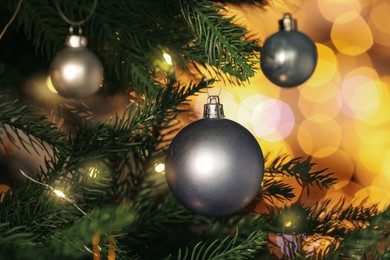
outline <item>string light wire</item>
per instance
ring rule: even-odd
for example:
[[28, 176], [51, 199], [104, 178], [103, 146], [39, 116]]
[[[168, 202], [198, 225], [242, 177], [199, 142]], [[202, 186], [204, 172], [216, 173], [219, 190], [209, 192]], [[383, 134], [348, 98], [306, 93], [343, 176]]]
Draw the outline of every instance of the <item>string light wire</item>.
[[49, 185], [38, 181], [32, 178], [23, 171], [24, 170], [19, 169], [19, 170], [24, 177], [33, 182], [47, 188], [59, 197], [64, 199], [65, 200], [70, 203], [84, 215], [90, 218], [87, 213], [86, 213], [73, 201], [61, 191], [56, 189]]

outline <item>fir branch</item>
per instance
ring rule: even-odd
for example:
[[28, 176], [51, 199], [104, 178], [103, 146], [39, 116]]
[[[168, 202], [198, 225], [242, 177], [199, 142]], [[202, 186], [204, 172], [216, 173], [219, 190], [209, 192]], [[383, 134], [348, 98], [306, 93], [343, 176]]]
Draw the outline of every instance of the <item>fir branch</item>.
[[[337, 254], [349, 257], [350, 258], [371, 259], [386, 259], [385, 256], [389, 256], [390, 252], [389, 240], [390, 234], [389, 227], [390, 229], [390, 206], [385, 211], [373, 217], [368, 226], [363, 228], [358, 228], [347, 234], [343, 237], [342, 242], [342, 246], [333, 252], [333, 254]], [[381, 242], [383, 246], [380, 246]]]
[[[24, 226], [10, 227], [10, 223], [0, 223], [0, 256], [5, 257], [11, 257], [14, 259], [19, 259], [23, 260], [25, 259], [29, 259], [36, 254], [37, 243], [33, 240], [34, 236], [33, 233], [26, 232]], [[37, 255], [37, 259], [39, 259], [39, 255]]]
[[238, 84], [253, 76], [259, 64], [258, 60], [253, 50], [258, 50], [257, 41], [250, 41], [246, 35], [247, 32], [245, 28], [233, 25], [233, 21], [235, 17], [227, 18], [221, 14], [225, 10], [222, 6], [214, 4], [210, 1], [192, 1], [181, 1], [181, 11], [183, 16], [194, 35], [195, 39], [187, 48], [189, 59], [196, 67], [196, 62], [200, 62], [204, 67], [206, 62], [217, 67], [216, 72], [220, 76], [220, 70], [225, 73], [231, 75], [230, 80]]
[[[33, 149], [37, 154], [41, 154], [39, 150], [43, 150], [49, 154], [53, 152], [55, 157], [60, 155], [62, 153], [66, 153], [68, 147], [64, 141], [64, 135], [58, 132], [56, 126], [49, 122], [47, 122], [45, 116], [38, 116], [33, 114], [31, 109], [25, 106], [21, 106], [18, 101], [7, 101], [6, 96], [2, 95], [0, 97], [0, 124], [3, 131], [10, 142], [19, 149], [23, 148], [30, 153], [29, 147]], [[4, 137], [0, 137], [0, 141], [4, 147]], [[47, 145], [52, 149], [48, 149]]]
[[42, 0], [33, 2], [26, 1], [24, 2], [16, 19], [18, 29], [23, 29], [24, 32], [27, 38], [32, 41], [38, 53], [45, 54], [50, 57], [62, 47], [64, 46], [64, 41], [68, 28], [58, 15], [53, 3], [50, 1]]
[[79, 214], [75, 208], [70, 204], [57, 197], [49, 191], [37, 187], [36, 183], [29, 186], [20, 188], [13, 191], [11, 195], [5, 197], [2, 203], [0, 203], [0, 223], [7, 222], [10, 228], [14, 228], [18, 227], [25, 232], [34, 234], [34, 239], [41, 243], [47, 240], [48, 236], [56, 230], [59, 230], [68, 226], [76, 219]]
[[[189, 259], [193, 260], [204, 259], [249, 259], [254, 258], [261, 248], [265, 245], [264, 235], [261, 231], [257, 231], [248, 236], [246, 240], [239, 244], [236, 244], [237, 235], [233, 237], [229, 236], [222, 240], [216, 240], [208, 245], [200, 242], [193, 248], [189, 250], [187, 247], [185, 250], [180, 249], [178, 253], [177, 259]], [[168, 257], [169, 260], [172, 256]]]
[[79, 221], [67, 229], [58, 231], [52, 235], [50, 244], [47, 245], [43, 253], [52, 258], [56, 256], [56, 257], [72, 259], [83, 256], [90, 256], [91, 253], [84, 247], [91, 244], [92, 235], [101, 235], [107, 242], [109, 233], [124, 229], [127, 227], [132, 225], [135, 215], [133, 209], [123, 204], [115, 206], [109, 206], [92, 211], [89, 215], [84, 217]]
[[[323, 201], [315, 204], [311, 207], [311, 212], [308, 221], [313, 225], [313, 231], [319, 233], [323, 233], [332, 236], [340, 237], [344, 234], [350, 232], [351, 230], [360, 228], [368, 225], [369, 222], [372, 221], [373, 217], [379, 213], [378, 209], [375, 205], [371, 207], [367, 208], [363, 207], [355, 207], [351, 205], [345, 207], [345, 201], [341, 199], [330, 208], [330, 204], [334, 201], [328, 200]], [[345, 225], [347, 222], [349, 226]]]
[[[294, 177], [300, 185], [308, 188], [308, 194], [311, 185], [316, 185], [319, 189], [327, 188], [334, 184], [336, 179], [332, 177], [333, 173], [325, 173], [329, 169], [324, 169], [316, 171], [311, 170], [316, 164], [311, 162], [311, 158], [310, 157], [303, 161], [299, 158], [295, 158], [290, 160], [286, 162], [286, 156], [279, 156], [266, 166], [265, 172], [273, 176], [281, 175]], [[266, 161], [268, 159], [266, 156]]]
[[261, 192], [260, 193], [262, 198], [272, 203], [273, 203], [273, 199], [277, 199], [275, 200], [280, 201], [290, 200], [295, 197], [294, 192], [293, 194], [294, 189], [289, 185], [280, 180], [274, 180], [270, 178], [265, 175], [262, 184]]

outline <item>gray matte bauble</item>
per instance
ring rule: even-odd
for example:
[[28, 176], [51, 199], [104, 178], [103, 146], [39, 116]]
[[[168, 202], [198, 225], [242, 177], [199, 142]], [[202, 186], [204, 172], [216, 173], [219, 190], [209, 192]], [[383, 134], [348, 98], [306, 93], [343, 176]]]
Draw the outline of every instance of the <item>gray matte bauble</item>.
[[187, 126], [179, 132], [170, 145], [166, 157], [166, 177], [168, 185], [173, 194], [180, 203], [195, 213], [208, 216], [224, 216], [232, 214], [242, 209], [250, 203], [259, 192], [264, 173], [264, 161], [261, 149], [256, 139], [246, 128], [231, 120], [220, 118], [219, 114], [223, 115], [222, 106], [218, 103], [216, 107], [219, 112], [210, 111], [210, 105], [213, 110], [213, 104], [206, 104], [205, 109], [205, 117]]
[[270, 36], [265, 42], [262, 48], [260, 58], [261, 64], [261, 68], [265, 76], [273, 83], [281, 87], [294, 87], [300, 85], [310, 78], [317, 64], [317, 49], [313, 41], [304, 34], [296, 30], [295, 22], [287, 13], [282, 21], [281, 19], [281, 27], [280, 31]]
[[103, 78], [103, 68], [101, 63], [94, 53], [93, 53], [86, 48], [86, 41], [85, 37], [73, 35], [69, 37], [67, 43], [68, 47], [59, 52], [55, 57], [51, 63], [49, 71], [50, 76], [53, 86], [61, 96], [68, 98], [83, 98], [92, 95], [98, 91]]

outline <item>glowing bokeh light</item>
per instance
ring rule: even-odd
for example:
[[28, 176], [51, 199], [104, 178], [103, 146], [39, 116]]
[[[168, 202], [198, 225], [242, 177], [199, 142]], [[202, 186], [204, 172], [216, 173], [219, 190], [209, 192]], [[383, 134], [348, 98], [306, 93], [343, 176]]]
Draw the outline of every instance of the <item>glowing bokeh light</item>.
[[172, 66], [173, 63], [172, 60], [171, 56], [167, 53], [163, 53], [164, 60], [165, 60], [168, 65]]
[[360, 2], [357, 0], [319, 0], [317, 1], [318, 7], [323, 17], [327, 20], [332, 22], [336, 20], [336, 18], [344, 14], [349, 11], [353, 10], [359, 13], [361, 12], [362, 8]]
[[62, 191], [54, 189], [53, 192], [58, 196], [62, 198], [65, 198], [66, 196]]
[[385, 152], [388, 146], [389, 146], [389, 142], [381, 144], [373, 144], [365, 141], [364, 137], [357, 146], [356, 144], [354, 149], [357, 149], [357, 154], [355, 155], [356, 159], [356, 169], [355, 176], [363, 186], [367, 186], [372, 185], [373, 179], [383, 174], [383, 162], [385, 158]]
[[377, 90], [379, 94], [379, 102], [380, 100], [378, 107], [374, 113], [363, 119], [361, 120], [366, 123], [377, 126], [382, 125], [387, 122], [390, 121], [390, 95], [389, 91], [390, 83], [390, 77], [384, 77], [379, 80], [375, 81]]
[[[319, 103], [319, 102], [308, 100], [306, 99], [302, 96], [300, 96], [298, 101], [298, 105], [303, 115], [307, 118], [314, 122], [321, 123], [326, 122], [326, 120], [330, 120], [335, 118], [339, 115], [340, 111], [340, 109], [338, 106], [337, 99], [335, 98], [327, 100], [329, 101]], [[336, 92], [333, 94], [336, 95]], [[320, 92], [319, 95], [321, 95]]]
[[387, 149], [384, 154], [382, 162], [382, 172], [385, 177], [390, 181], [390, 149]]
[[336, 152], [339, 148], [341, 141], [341, 132], [340, 128], [338, 124], [335, 120], [331, 119], [322, 119], [323, 123], [315, 123], [319, 120], [317, 119], [306, 118], [301, 124], [299, 128], [297, 137], [299, 145], [305, 153], [313, 156], [314, 157], [322, 158], [330, 155]]
[[339, 94], [339, 102], [340, 108], [344, 114], [352, 118], [358, 119], [362, 119], [372, 115], [378, 110], [380, 104], [381, 98], [380, 85], [378, 89], [377, 80], [378, 77], [374, 70], [366, 67], [362, 67], [357, 69], [346, 75], [344, 80], [341, 86], [341, 90]]
[[388, 22], [387, 22], [390, 11], [390, 3], [385, 1], [383, 1], [378, 4], [372, 8], [369, 19], [369, 24], [371, 28], [374, 38], [375, 42], [385, 46], [390, 46], [390, 27], [388, 26]]
[[99, 169], [98, 169], [94, 167], [90, 167], [88, 170], [88, 176], [91, 178], [97, 178], [100, 172]]
[[257, 138], [258, 141], [261, 147], [263, 154], [270, 156], [269, 157], [270, 162], [278, 156], [282, 155], [286, 155], [288, 157], [285, 159], [293, 159], [294, 153], [290, 146], [286, 141], [272, 142]]
[[155, 164], [155, 168], [154, 168], [157, 173], [164, 173], [165, 171], [165, 164], [160, 162], [160, 163]]
[[332, 83], [334, 82], [330, 82], [328, 83], [317, 87], [313, 87], [309, 85], [308, 85], [299, 89], [300, 90], [300, 94], [299, 98], [308, 101], [316, 103], [322, 103], [334, 98], [338, 96], [337, 95], [339, 90], [338, 84]]
[[[318, 60], [315, 71], [305, 84], [307, 86], [314, 87], [318, 87], [326, 84], [332, 80], [335, 76], [338, 71], [338, 64], [336, 56], [332, 50], [328, 47], [322, 44], [316, 43], [318, 54]], [[306, 87], [301, 89], [306, 89]]]
[[[371, 67], [373, 66], [371, 58], [368, 54], [369, 53], [364, 53], [357, 56], [352, 56], [339, 52], [336, 55], [337, 60], [339, 65], [338, 70], [340, 74], [340, 75], [344, 75], [355, 69], [359, 67]], [[340, 81], [341, 83], [341, 79], [340, 77]]]
[[256, 137], [272, 142], [277, 142], [287, 137], [292, 131], [295, 121], [295, 117], [289, 105], [279, 100], [273, 99], [263, 95], [258, 94], [243, 100], [238, 112], [238, 121], [243, 125], [249, 127], [249, 129], [253, 131]]
[[390, 198], [390, 193], [384, 189], [373, 186], [369, 186], [362, 189], [355, 193], [355, 197], [352, 201], [352, 205], [355, 206], [359, 206], [368, 207], [366, 208], [376, 205], [378, 209], [378, 210], [382, 211], [383, 210], [388, 206], [389, 206]]
[[341, 52], [350, 55], [357, 55], [361, 54], [365, 52], [371, 48], [373, 44], [373, 38], [369, 27], [366, 22], [363, 18], [358, 12], [354, 11], [349, 11], [336, 19], [332, 27], [331, 33], [331, 37], [332, 41], [337, 49]]
[[363, 121], [355, 121], [353, 125], [353, 129], [356, 134], [357, 134], [358, 138], [368, 145], [387, 146], [387, 144], [390, 144], [390, 129], [385, 127], [376, 127], [378, 126], [368, 124]]
[[321, 158], [316, 158], [317, 165], [313, 166], [313, 170], [322, 170], [325, 166], [330, 169], [328, 171], [334, 173], [334, 176], [337, 177], [337, 182], [332, 187], [337, 190], [347, 185], [350, 181], [353, 175], [355, 170], [355, 166], [350, 154], [349, 154], [344, 150], [340, 148], [332, 154], [328, 156]]

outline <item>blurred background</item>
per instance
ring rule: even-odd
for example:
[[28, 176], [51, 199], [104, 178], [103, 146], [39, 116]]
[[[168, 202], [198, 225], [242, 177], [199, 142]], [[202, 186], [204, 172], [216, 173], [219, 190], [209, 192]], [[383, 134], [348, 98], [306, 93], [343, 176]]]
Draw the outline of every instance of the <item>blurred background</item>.
[[[241, 124], [251, 131], [261, 145], [264, 154], [271, 158], [282, 155], [292, 158], [299, 157], [311, 157], [318, 170], [328, 168], [338, 179], [337, 184], [326, 190], [318, 190], [307, 195], [293, 179], [287, 180], [295, 189], [296, 199], [303, 198], [304, 202], [310, 204], [321, 199], [344, 199], [348, 204], [371, 206], [378, 203], [382, 210], [390, 201], [390, 26], [388, 19], [390, 12], [390, 0], [330, 0], [290, 1], [274, 0], [266, 7], [247, 5], [227, 5], [228, 15], [236, 15], [237, 23], [248, 28], [252, 36], [260, 39], [262, 45], [266, 38], [279, 30], [278, 22], [287, 11], [297, 20], [298, 30], [311, 38], [316, 44], [318, 51], [318, 61], [316, 69], [310, 79], [300, 86], [288, 89], [279, 87], [271, 83], [263, 74], [260, 69], [245, 87], [216, 82], [209, 94], [217, 94], [221, 88], [220, 99], [224, 107], [226, 117]], [[50, 119], [62, 126], [67, 122], [68, 115], [59, 113], [55, 109], [57, 103], [61, 104], [61, 97], [49, 91], [50, 83], [46, 74], [40, 70], [24, 83], [23, 92], [28, 96], [27, 101], [32, 100], [38, 101], [40, 109], [45, 112]], [[129, 94], [124, 96], [97, 95], [86, 100], [85, 105], [104, 122], [115, 112], [121, 112], [129, 101]], [[26, 45], [21, 41], [9, 41], [5, 38], [1, 43], [3, 57], [16, 54], [7, 50], [11, 45], [24, 58], [34, 50], [26, 50]], [[207, 101], [207, 94], [201, 94], [190, 100], [191, 107], [197, 117], [202, 117], [203, 106]], [[81, 119], [93, 116], [87, 113], [81, 114], [77, 112], [85, 103], [67, 101], [66, 105], [70, 111], [74, 108], [76, 114], [81, 115]], [[32, 159], [28, 166], [33, 169], [44, 162], [37, 157]], [[184, 115], [183, 126], [195, 118]], [[21, 158], [27, 155], [14, 150], [14, 155]], [[179, 75], [182, 80], [189, 80], [188, 75]], [[4, 64], [0, 63], [0, 73]]]
[[[272, 1], [270, 6], [262, 9], [251, 6], [228, 6], [229, 13], [237, 16], [238, 23], [246, 27], [263, 42], [279, 29], [278, 20], [282, 19], [284, 13], [289, 12], [297, 20], [298, 30], [308, 36], [316, 43], [319, 57], [316, 69], [310, 79], [296, 88], [281, 88], [271, 83], [260, 70], [256, 74], [245, 87], [234, 86], [216, 83], [210, 93], [217, 94], [221, 86], [220, 100], [223, 104], [227, 118], [237, 121], [250, 130], [259, 142], [265, 155], [269, 153], [271, 158], [285, 153], [289, 158], [310, 156], [319, 169], [328, 168], [338, 179], [337, 184], [327, 190], [312, 193], [303, 200], [309, 204], [322, 198], [338, 200], [344, 197], [347, 203], [369, 206], [378, 203], [381, 209], [390, 203], [390, 27], [388, 16], [390, 12], [390, 0], [312, 0], [310, 1], [287, 1]], [[202, 94], [192, 100], [194, 110], [198, 116], [202, 116], [203, 105], [207, 99], [207, 94]], [[304, 195], [298, 186], [293, 183], [297, 197]]]

